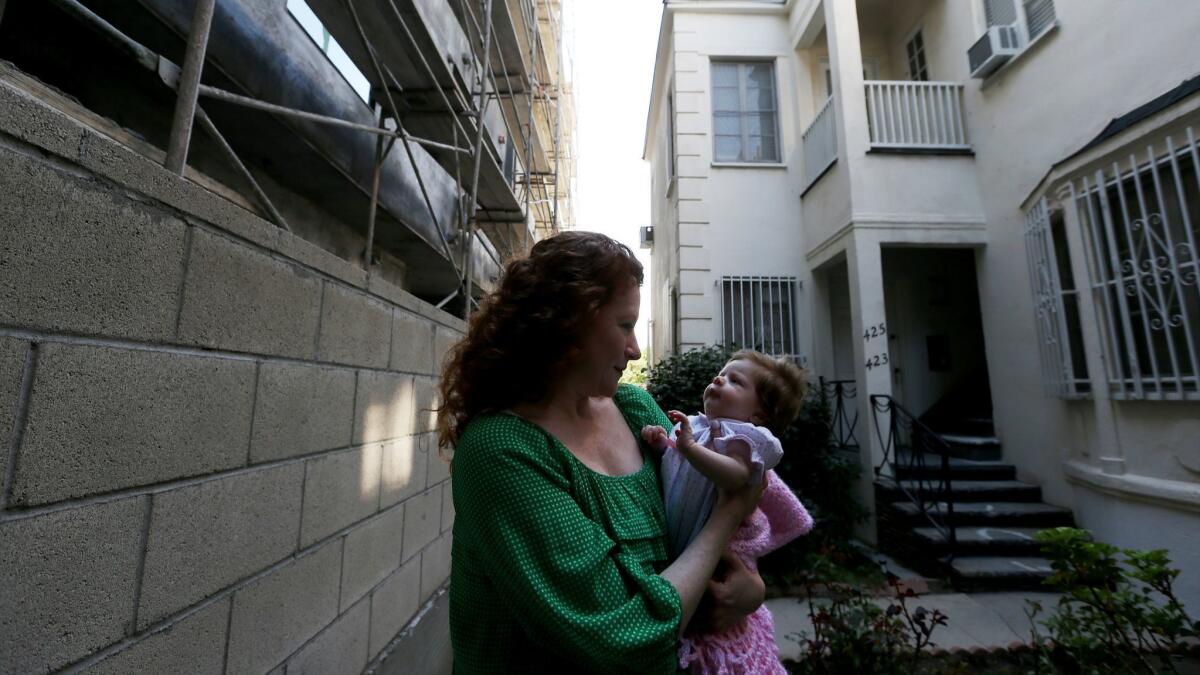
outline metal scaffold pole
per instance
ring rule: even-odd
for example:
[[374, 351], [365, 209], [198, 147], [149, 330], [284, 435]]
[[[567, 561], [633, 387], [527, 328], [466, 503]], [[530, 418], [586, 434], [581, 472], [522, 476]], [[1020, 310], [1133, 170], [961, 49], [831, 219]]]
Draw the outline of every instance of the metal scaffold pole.
[[483, 117], [487, 99], [487, 76], [490, 72], [491, 43], [493, 22], [491, 12], [492, 0], [484, 0], [484, 40], [483, 45], [484, 53], [482, 70], [479, 79], [479, 90], [477, 100], [476, 121], [477, 133], [475, 145], [472, 185], [469, 195], [468, 212], [464, 242], [467, 258], [466, 263], [464, 309], [464, 319], [469, 318], [473, 298], [472, 283], [472, 250], [478, 201], [477, 197], [482, 158], [484, 123]]
[[165, 168], [178, 175], [183, 175], [191, 134], [206, 51], [216, 0], [197, 0], [187, 44], [183, 66], [178, 85], [176, 102], [165, 163]]

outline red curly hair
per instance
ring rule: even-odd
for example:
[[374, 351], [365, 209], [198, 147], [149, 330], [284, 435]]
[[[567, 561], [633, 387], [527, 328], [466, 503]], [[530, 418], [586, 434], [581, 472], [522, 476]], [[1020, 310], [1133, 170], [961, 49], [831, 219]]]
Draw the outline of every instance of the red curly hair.
[[604, 235], [590, 232], [568, 231], [535, 243], [528, 257], [510, 261], [495, 291], [487, 296], [470, 319], [466, 337], [451, 350], [444, 365], [440, 385], [442, 404], [438, 410], [438, 444], [444, 451], [453, 447], [470, 421], [481, 413], [504, 410], [519, 404], [541, 401], [548, 393], [555, 373], [572, 347], [579, 344], [589, 319], [619, 291], [643, 281], [643, 267], [628, 247]]

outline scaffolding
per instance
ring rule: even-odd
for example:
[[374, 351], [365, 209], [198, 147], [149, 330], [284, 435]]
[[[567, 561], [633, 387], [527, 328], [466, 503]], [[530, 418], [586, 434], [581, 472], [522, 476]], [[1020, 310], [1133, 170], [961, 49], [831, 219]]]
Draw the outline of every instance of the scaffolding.
[[[572, 92], [564, 77], [562, 0], [445, 0], [444, 10], [455, 13], [470, 46], [470, 53], [441, 64], [421, 49], [434, 45], [439, 55], [450, 51], [426, 25], [413, 25], [438, 7], [441, 0], [306, 0], [331, 33], [344, 46], [371, 83], [370, 101], [376, 122], [373, 126], [283, 106], [200, 83], [216, 0], [196, 0], [181, 67], [135, 41], [76, 0], [52, 0], [88, 25], [175, 91], [175, 106], [164, 167], [183, 176], [194, 122], [213, 138], [222, 155], [246, 182], [254, 200], [277, 226], [289, 230], [287, 222], [198, 102], [203, 97], [279, 115], [374, 134], [376, 142], [362, 264], [370, 274], [380, 192], [380, 173], [397, 140], [406, 154], [426, 208], [440, 239], [440, 248], [458, 280], [458, 287], [436, 305], [442, 307], [461, 296], [464, 319], [477, 303], [472, 264], [477, 243], [498, 267], [527, 251], [536, 240], [573, 226], [572, 206], [574, 114]], [[487, 161], [495, 168], [499, 154], [488, 132], [488, 117], [498, 110], [505, 130], [498, 142], [521, 145], [521, 171], [511, 166], [517, 152], [506, 147], [501, 164], [512, 170], [508, 188], [521, 208], [520, 219], [495, 214], [481, 202], [481, 172]], [[411, 145], [423, 146], [452, 178], [457, 192], [453, 223], [442, 226]], [[370, 36], [381, 16], [388, 25], [400, 28], [384, 43]], [[406, 41], [408, 60], [396, 58], [395, 40]], [[434, 102], [428, 110], [411, 104], [414, 96]], [[409, 132], [413, 125], [422, 126], [422, 136]], [[489, 189], [496, 190], [494, 174], [489, 172]], [[371, 12], [369, 23], [361, 12]]]

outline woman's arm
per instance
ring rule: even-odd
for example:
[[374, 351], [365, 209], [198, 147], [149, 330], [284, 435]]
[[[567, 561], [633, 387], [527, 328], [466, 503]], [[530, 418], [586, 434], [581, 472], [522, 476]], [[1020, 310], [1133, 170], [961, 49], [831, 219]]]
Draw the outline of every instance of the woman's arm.
[[660, 574], [677, 590], [681, 601], [682, 613], [679, 629], [681, 635], [696, 611], [729, 541], [739, 524], [754, 510], [765, 486], [762, 482], [756, 485], [747, 484], [735, 491], [720, 491], [717, 504], [705, 525], [697, 536], [669, 567]]

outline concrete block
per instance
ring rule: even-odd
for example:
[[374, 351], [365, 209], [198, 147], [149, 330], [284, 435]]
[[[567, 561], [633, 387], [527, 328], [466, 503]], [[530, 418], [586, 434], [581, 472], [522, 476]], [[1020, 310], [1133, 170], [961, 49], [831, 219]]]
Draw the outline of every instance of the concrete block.
[[135, 497], [32, 517], [0, 524], [0, 629], [0, 673], [44, 673], [56, 670], [122, 638], [132, 619], [137, 568], [147, 499]]
[[340, 541], [330, 543], [234, 593], [227, 659], [227, 673], [264, 672], [278, 664], [336, 618], [342, 547]]
[[353, 443], [368, 443], [387, 440], [413, 434], [414, 411], [414, 384], [412, 376], [373, 371], [360, 371], [358, 378]]
[[222, 675], [224, 665], [224, 648], [231, 601], [227, 598], [197, 611], [165, 629], [148, 636], [131, 646], [103, 660], [88, 670], [89, 675], [125, 675], [129, 673], [177, 673]]
[[302, 517], [300, 547], [303, 548], [377, 511], [379, 498], [381, 447], [378, 443], [348, 451], [320, 456], [306, 462], [303, 512]]
[[437, 429], [437, 409], [441, 404], [439, 387], [439, 380], [430, 377], [416, 376], [414, 380], [415, 395], [414, 408], [414, 421], [413, 432], [422, 433]]
[[[674, 55], [674, 66], [676, 73], [683, 72], [698, 72], [701, 67], [701, 58], [695, 51], [676, 51]], [[677, 104], [683, 106], [682, 96], [681, 99]]]
[[710, 267], [710, 256], [708, 250], [701, 247], [681, 247], [679, 251], [679, 264], [681, 269], [689, 269], [708, 270]]
[[297, 235], [282, 230], [278, 235], [276, 251], [304, 265], [329, 275], [359, 288], [367, 288], [367, 273], [357, 263], [352, 263]]
[[340, 605], [343, 611], [364, 596], [376, 585], [399, 567], [404, 519], [402, 504], [380, 514], [353, 530], [346, 536], [342, 575]]
[[450, 675], [454, 669], [449, 627], [449, 593], [444, 593], [435, 600], [430, 609], [413, 629], [395, 644], [392, 653], [373, 671], [379, 675], [406, 675], [410, 673], [420, 673], [424, 675]]
[[715, 279], [708, 270], [693, 270], [681, 269], [679, 275], [679, 289], [682, 294], [703, 294], [713, 291]]
[[366, 665], [369, 634], [370, 602], [367, 600], [359, 603], [341, 616], [287, 662], [286, 672], [290, 675], [327, 675], [339, 673], [360, 673]]
[[680, 296], [680, 315], [689, 317], [708, 316], [714, 315], [718, 310], [712, 295], [693, 295], [689, 294]]
[[688, 30], [674, 30], [672, 40], [676, 55], [681, 51], [690, 51], [694, 52], [702, 47], [702, 42], [701, 38], [696, 31]]
[[6, 476], [8, 454], [7, 450], [10, 446], [10, 436], [13, 430], [13, 416], [15, 412], [20, 391], [20, 386], [29, 345], [22, 341], [6, 338], [0, 338], [0, 476]]
[[318, 352], [318, 360], [377, 368], [387, 368], [390, 356], [392, 323], [393, 319], [391, 307], [360, 292], [349, 289], [339, 284], [326, 282], [325, 286]]
[[383, 649], [409, 621], [420, 607], [420, 560], [418, 558], [402, 566], [374, 590], [371, 597], [371, 623], [369, 645], [369, 653], [373, 657]]
[[680, 246], [703, 246], [707, 243], [708, 225], [704, 224], [680, 223], [679, 228]]
[[677, 158], [678, 175], [683, 178], [703, 178], [708, 177], [710, 166], [708, 162], [699, 156], [691, 155], [684, 155]]
[[249, 439], [254, 377], [253, 362], [158, 352], [46, 343], [41, 347], [14, 484], [13, 499], [18, 504], [37, 504], [228, 469], [244, 464]]
[[451, 481], [446, 481], [441, 484], [443, 491], [442, 499], [441, 532], [445, 533], [451, 531], [453, 526], [455, 515], [452, 485]]
[[429, 463], [429, 454], [425, 449], [420, 436], [409, 436], [382, 443], [381, 489], [380, 501], [381, 509], [396, 504], [422, 491], [426, 486], [426, 480]]
[[[709, 131], [709, 121], [706, 115], [690, 112], [677, 112], [676, 119], [676, 127], [677, 133], [681, 135], [694, 134], [707, 134]], [[681, 158], [687, 156], [695, 156], [694, 155], [682, 155]]]
[[677, 192], [679, 199], [704, 199], [709, 186], [707, 178], [692, 178], [678, 177]]
[[429, 458], [429, 463], [427, 485], [431, 487], [444, 481], [450, 477], [450, 463], [442, 458], [437, 445], [437, 440], [436, 433], [430, 433], [422, 436], [423, 447]]
[[423, 603], [450, 577], [452, 535], [448, 533], [441, 536], [421, 552], [421, 599]]
[[682, 156], [686, 155], [707, 157], [710, 147], [710, 142], [706, 131], [699, 133], [685, 134], [677, 132], [677, 151], [678, 155]]
[[[702, 115], [708, 112], [707, 97], [703, 94], [692, 92], [683, 92], [675, 95], [675, 102], [676, 110], [681, 113], [694, 114]], [[694, 55], [690, 55], [694, 59]]]
[[440, 529], [441, 503], [441, 489], [438, 485], [404, 502], [405, 507], [402, 557], [405, 562], [411, 559], [438, 536]]
[[236, 351], [278, 355], [306, 359], [314, 357], [319, 310], [321, 282], [316, 276], [296, 266], [273, 259], [243, 244], [198, 229], [194, 232], [179, 326], [179, 341], [200, 346]]
[[23, 156], [0, 149], [0, 222], [0, 311], [0, 325], [154, 340], [169, 340], [174, 328], [184, 255], [186, 226], [182, 221], [113, 192], [92, 187]]
[[391, 351], [390, 368], [397, 371], [426, 374], [437, 371], [433, 353], [434, 326], [428, 319], [397, 309], [394, 313], [393, 334]]
[[154, 495], [151, 524], [146, 553], [139, 613], [139, 628], [192, 604], [286, 557], [295, 551], [296, 535], [299, 524], [303, 466], [297, 463], [213, 480]]
[[351, 440], [354, 416], [355, 370], [318, 367], [285, 363], [263, 363], [259, 368], [258, 387], [250, 452], [251, 462], [272, 460], [348, 446]]
[[435, 328], [434, 343], [434, 373], [441, 374], [445, 359], [448, 353], [462, 338], [464, 334], [462, 332], [453, 330], [440, 325]]
[[27, 92], [5, 83], [0, 85], [0, 126], [8, 134], [60, 156], [70, 158], [77, 152], [82, 132], [79, 127], [68, 122], [65, 116], [33, 97]]
[[710, 212], [708, 204], [703, 201], [688, 200], [679, 202], [679, 219], [681, 223], [701, 223], [705, 224], [709, 223]]

